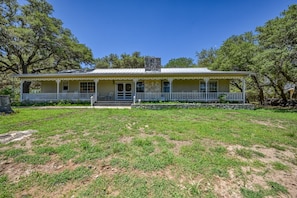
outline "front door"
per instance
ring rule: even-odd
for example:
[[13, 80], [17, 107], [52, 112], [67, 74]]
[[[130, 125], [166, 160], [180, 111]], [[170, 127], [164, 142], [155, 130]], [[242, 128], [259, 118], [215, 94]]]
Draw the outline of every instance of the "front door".
[[118, 83], [116, 88], [117, 92], [117, 100], [132, 100], [132, 84], [130, 83]]

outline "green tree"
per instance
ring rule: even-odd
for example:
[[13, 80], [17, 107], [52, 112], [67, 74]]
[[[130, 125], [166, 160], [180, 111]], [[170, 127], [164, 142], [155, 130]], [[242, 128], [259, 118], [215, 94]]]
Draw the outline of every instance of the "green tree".
[[[270, 20], [263, 26], [256, 28], [257, 33], [256, 35], [251, 32], [249, 32], [239, 35], [232, 36], [226, 40], [218, 50], [203, 50], [197, 54], [198, 60], [198, 66], [207, 67], [214, 70], [233, 71], [250, 71], [254, 73], [251, 77], [252, 81], [248, 83], [247, 89], [248, 88], [250, 92], [256, 92], [260, 103], [264, 102], [265, 96], [269, 97], [273, 95], [280, 97], [286, 102], [288, 95], [285, 89], [287, 83], [296, 84], [297, 80], [297, 5], [291, 5], [288, 9], [283, 12], [280, 17]], [[238, 81], [234, 81], [233, 83], [238, 89], [242, 89]]]
[[111, 63], [110, 58], [109, 56], [105, 56], [101, 58], [96, 58], [95, 61], [95, 67], [98, 68], [111, 68], [112, 61]]
[[297, 5], [291, 5], [288, 9], [282, 12], [281, 16], [271, 20], [265, 23], [265, 25], [257, 28], [260, 50], [261, 50], [256, 57], [259, 67], [257, 71], [268, 79], [276, 94], [282, 98], [286, 103], [288, 95], [285, 92], [285, 85], [288, 83], [297, 83]]
[[[91, 64], [93, 60], [91, 50], [84, 45], [79, 43], [77, 39], [72, 35], [71, 31], [62, 27], [62, 21], [53, 17], [52, 18], [53, 7], [44, 0], [28, 0], [26, 5], [19, 5], [16, 0], [0, 0], [0, 12], [1, 16], [0, 23], [0, 72], [12, 72], [16, 74], [39, 73], [74, 68], [80, 68], [80, 63]], [[29, 91], [30, 82], [24, 82], [24, 86], [23, 89], [25, 93]]]
[[196, 52], [196, 55], [198, 59], [198, 67], [204, 67], [208, 68], [212, 67], [212, 66], [214, 63], [216, 59], [217, 55], [216, 52], [217, 54], [217, 49], [213, 48], [209, 48], [211, 49], [203, 49], [199, 52]]
[[96, 68], [144, 68], [144, 57], [139, 54], [141, 53], [136, 51], [131, 55], [124, 53], [119, 56], [115, 54], [111, 54], [108, 56], [103, 57], [95, 60]]
[[194, 60], [190, 58], [182, 57], [180, 58], [178, 58], [169, 60], [169, 62], [164, 66], [167, 68], [180, 68], [193, 67], [197, 66], [194, 64]]
[[[216, 57], [212, 64], [210, 65], [210, 69], [216, 70], [229, 71], [248, 71], [255, 72], [257, 69], [257, 65], [254, 60], [255, 57], [258, 52], [257, 38], [252, 32], [248, 32], [241, 35], [236, 36], [232, 36], [223, 42], [222, 46], [216, 51]], [[261, 76], [256, 73], [251, 76], [252, 80], [251, 82], [247, 81], [248, 82], [247, 87], [251, 92], [256, 92], [258, 100], [261, 104], [264, 102], [264, 84]], [[242, 91], [242, 87], [239, 80], [235, 80], [231, 83], [240, 90]]]

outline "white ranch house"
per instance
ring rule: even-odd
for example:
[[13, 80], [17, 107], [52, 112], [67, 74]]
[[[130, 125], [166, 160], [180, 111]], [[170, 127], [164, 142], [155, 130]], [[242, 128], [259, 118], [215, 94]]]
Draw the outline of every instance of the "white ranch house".
[[[226, 101], [245, 103], [245, 80], [250, 74], [249, 72], [229, 71], [212, 71], [206, 68], [161, 68], [157, 70], [147, 70], [144, 68], [135, 68], [131, 69], [96, 69], [89, 71], [79, 71], [73, 70], [56, 73], [42, 74], [28, 74], [16, 75], [21, 81], [21, 101], [50, 101], [65, 100], [90, 101], [91, 95], [94, 101], [131, 101], [132, 104], [133, 101], [177, 101], [200, 102], [218, 102], [219, 98], [223, 96]], [[23, 84], [25, 81], [36, 82], [40, 83], [40, 90], [36, 93], [23, 93]], [[230, 92], [230, 80], [239, 79], [242, 81], [242, 92]]]

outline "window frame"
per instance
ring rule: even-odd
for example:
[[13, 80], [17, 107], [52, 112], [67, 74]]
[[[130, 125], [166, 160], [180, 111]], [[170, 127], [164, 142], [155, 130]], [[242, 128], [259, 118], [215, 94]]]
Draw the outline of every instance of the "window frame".
[[170, 82], [166, 81], [163, 81], [162, 86], [162, 92], [167, 93], [171, 92], [170, 91]]
[[143, 81], [140, 81], [136, 83], [136, 92], [138, 92], [143, 93], [145, 90], [145, 86]]
[[63, 92], [68, 91], [69, 91], [69, 81], [62, 81], [62, 91], [65, 91]]
[[206, 92], [206, 82], [204, 81], [200, 81], [199, 86], [199, 92]]
[[217, 92], [218, 92], [218, 82], [216, 81], [209, 81], [208, 87], [208, 91], [210, 92], [214, 92], [212, 93]]
[[80, 82], [80, 93], [95, 93], [95, 82], [87, 81], [89, 82]]
[[[208, 92], [213, 92], [211, 93], [218, 92], [218, 81], [216, 80], [210, 80], [212, 81], [208, 81], [207, 88], [208, 88]], [[199, 91], [202, 92], [206, 92], [206, 82], [204, 81], [200, 81], [199, 86]]]

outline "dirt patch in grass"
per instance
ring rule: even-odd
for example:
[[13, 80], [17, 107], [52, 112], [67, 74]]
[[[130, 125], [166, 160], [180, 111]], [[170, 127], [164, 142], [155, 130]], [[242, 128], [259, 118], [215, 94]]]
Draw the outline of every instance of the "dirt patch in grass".
[[[185, 141], [171, 140], [169, 136], [168, 135], [158, 134], [151, 134], [141, 133], [140, 132], [139, 137], [144, 138], [150, 137], [148, 138], [157, 137], [161, 137], [165, 139], [167, 143], [173, 144], [174, 145], [172, 149], [171, 150], [174, 154], [178, 155], [181, 148], [181, 147], [191, 145], [192, 143], [192, 141]], [[138, 136], [133, 137], [129, 136], [124, 136], [119, 139], [119, 142], [123, 143], [127, 143], [127, 144], [131, 143], [134, 138]]]
[[[47, 144], [53, 145], [53, 146], [57, 147], [63, 144], [74, 143], [78, 141], [79, 140], [78, 136], [80, 135], [71, 130], [67, 130], [62, 134], [57, 134], [47, 137], [47, 141], [46, 139]], [[85, 133], [84, 136], [87, 136], [88, 134], [89, 133]], [[90, 141], [93, 141], [91, 138]]]
[[283, 150], [278, 150], [274, 148], [270, 148], [263, 146], [259, 145], [255, 145], [251, 147], [246, 147], [239, 145], [226, 145], [227, 150], [229, 155], [239, 158], [244, 161], [248, 161], [248, 159], [238, 155], [235, 151], [242, 149], [249, 150], [255, 153], [257, 153], [252, 158], [252, 160], [256, 158], [264, 163], [271, 163], [277, 161], [288, 164], [289, 165], [295, 165], [291, 163], [297, 156], [297, 149], [292, 147], [287, 147], [287, 149]]
[[129, 136], [127, 137], [128, 136], [124, 136], [120, 138], [119, 141], [119, 142], [128, 144], [132, 142], [130, 141], [132, 141], [134, 137]]
[[231, 171], [229, 171], [230, 178], [224, 178], [216, 176], [213, 181], [213, 188], [215, 192], [218, 197], [241, 197], [240, 189], [239, 187], [243, 185], [240, 180], [235, 181], [234, 179], [233, 172]]
[[65, 165], [63, 162], [59, 161], [57, 156], [53, 155], [52, 157], [51, 155], [51, 160], [47, 163], [43, 165], [36, 165], [24, 163], [17, 163], [13, 161], [13, 159], [2, 160], [0, 164], [0, 173], [4, 175], [7, 175], [10, 180], [14, 182], [16, 182], [20, 180], [20, 178], [25, 177], [29, 175], [34, 172], [46, 173], [51, 174], [61, 172], [65, 170], [73, 170], [79, 166], [79, 165], [72, 162], [71, 160], [66, 162]]
[[[203, 190], [207, 191], [208, 190], [210, 189], [210, 184], [208, 185], [207, 186], [202, 175], [195, 175], [193, 176], [185, 175], [182, 173], [177, 172], [173, 166], [169, 166], [161, 170], [155, 171], [144, 171], [136, 169], [129, 169], [114, 167], [110, 165], [109, 164], [108, 160], [98, 160], [98, 161], [95, 166], [95, 172], [93, 178], [95, 179], [99, 177], [105, 177], [112, 178], [116, 175], [126, 175], [135, 176], [141, 178], [160, 178], [168, 180], [175, 182], [177, 182], [179, 187], [182, 189], [186, 189], [186, 185], [191, 184], [191, 185], [200, 187], [203, 186]], [[115, 196], [119, 194], [120, 192], [115, 189], [112, 189], [112, 187], [110, 187], [106, 190], [111, 192], [107, 193]]]
[[267, 121], [266, 119], [266, 121], [256, 120], [251, 120], [251, 122], [257, 124], [269, 127], [274, 127], [282, 129], [286, 129], [287, 128], [280, 123], [272, 123], [271, 121]]
[[31, 165], [26, 164], [22, 163], [16, 163], [12, 160], [11, 159], [4, 161], [1, 160], [0, 167], [0, 174], [3, 175], [7, 175], [10, 181], [11, 180], [13, 182], [18, 182], [21, 177], [23, 177], [27, 176], [31, 174], [33, 170], [33, 166]]
[[[297, 153], [297, 149], [292, 147], [282, 145], [283, 150], [257, 145], [250, 147], [244, 147], [240, 145], [228, 145], [214, 140], [204, 139], [200, 141], [206, 146], [213, 147], [221, 146], [226, 148], [226, 156], [235, 158], [243, 162], [247, 162], [248, 166], [227, 169], [228, 177], [213, 176], [212, 178], [206, 178], [206, 176], [197, 174], [190, 175], [182, 172], [173, 165], [167, 166], [161, 170], [153, 171], [144, 171], [136, 169], [115, 167], [111, 165], [111, 161], [115, 156], [110, 155], [104, 159], [82, 162], [84, 163], [75, 163], [71, 160], [65, 161], [61, 161], [58, 155], [54, 154], [50, 155], [50, 161], [44, 164], [39, 165], [35, 165], [24, 163], [16, 163], [13, 159], [8, 157], [1, 159], [0, 164], [0, 175], [7, 175], [10, 182], [15, 183], [19, 182], [23, 178], [37, 172], [43, 174], [57, 174], [67, 170], [74, 170], [80, 166], [84, 166], [92, 170], [92, 174], [88, 177], [80, 181], [71, 181], [57, 187], [53, 190], [49, 189], [45, 189], [37, 184], [31, 186], [17, 193], [16, 197], [32, 196], [35, 197], [68, 197], [76, 194], [81, 189], [89, 185], [99, 177], [113, 178], [117, 175], [134, 175], [141, 178], [161, 178], [175, 182], [180, 189], [187, 189], [187, 185], [195, 186], [202, 191], [213, 191], [217, 197], [242, 197], [241, 189], [244, 188], [257, 192], [260, 186], [263, 190], [271, 189], [269, 182], [276, 182], [285, 187], [289, 195], [278, 194], [279, 197], [297, 197], [297, 167], [296, 163]], [[193, 141], [179, 141], [170, 139], [169, 135], [141, 133], [135, 136], [123, 136], [118, 141], [122, 143], [129, 144], [133, 141], [133, 138], [148, 138], [161, 137], [168, 143], [173, 145], [170, 149], [174, 155], [179, 155], [180, 149], [184, 146], [192, 145]], [[8, 149], [16, 148], [20, 148], [28, 150], [28, 154], [33, 148], [32, 141], [35, 138], [27, 137], [19, 142], [9, 145]], [[116, 196], [120, 195], [120, 191], [112, 186], [108, 186], [106, 190], [107, 194], [111, 196]], [[246, 158], [238, 154], [237, 150], [245, 150], [252, 152], [251, 158]], [[62, 140], [62, 136], [58, 135], [49, 138], [49, 142], [58, 144]], [[279, 170], [274, 167], [274, 163], [283, 164], [283, 170]], [[0, 150], [3, 151], [8, 148], [5, 144]]]
[[[255, 191], [257, 186], [260, 186], [264, 188], [268, 188], [267, 182], [271, 181], [276, 182], [284, 186], [292, 197], [297, 197], [297, 166], [292, 162], [296, 160], [297, 156], [296, 148], [288, 147], [283, 151], [278, 150], [274, 148], [270, 148], [258, 145], [249, 148], [239, 145], [228, 145], [227, 147], [228, 155], [238, 158], [242, 161], [248, 162], [252, 166], [245, 167], [241, 167], [242, 178], [235, 176], [234, 171], [229, 171], [230, 179], [225, 182], [221, 177], [219, 185], [222, 185], [222, 183], [226, 183], [225, 189], [234, 188], [238, 186], [244, 187]], [[241, 149], [245, 149], [254, 152], [264, 154], [260, 156], [256, 154], [249, 158], [245, 158], [237, 154], [236, 151]], [[273, 167], [273, 163], [281, 164], [285, 168], [282, 170], [277, 170]]]
[[46, 189], [43, 187], [38, 185], [34, 185], [29, 188], [25, 189], [15, 197], [21, 197], [19, 198], [28, 197], [42, 198], [47, 197], [75, 197], [74, 194], [75, 194], [82, 188], [83, 188], [88, 185], [89, 181], [90, 183], [92, 181], [90, 180], [86, 179], [88, 180], [69, 182], [65, 183], [51, 189]]
[[174, 154], [179, 154], [181, 147], [186, 146], [188, 146], [192, 144], [192, 141], [184, 141], [172, 140], [168, 137], [170, 136], [165, 135], [161, 135], [161, 137], [165, 138], [167, 142], [168, 142], [174, 145], [173, 149], [172, 150]]
[[20, 193], [17, 195], [16, 196], [17, 198], [32, 197], [37, 197], [35, 198], [44, 197], [52, 196], [45, 191], [44, 190], [42, 187], [38, 186], [31, 186], [31, 188], [27, 189], [25, 189]]

